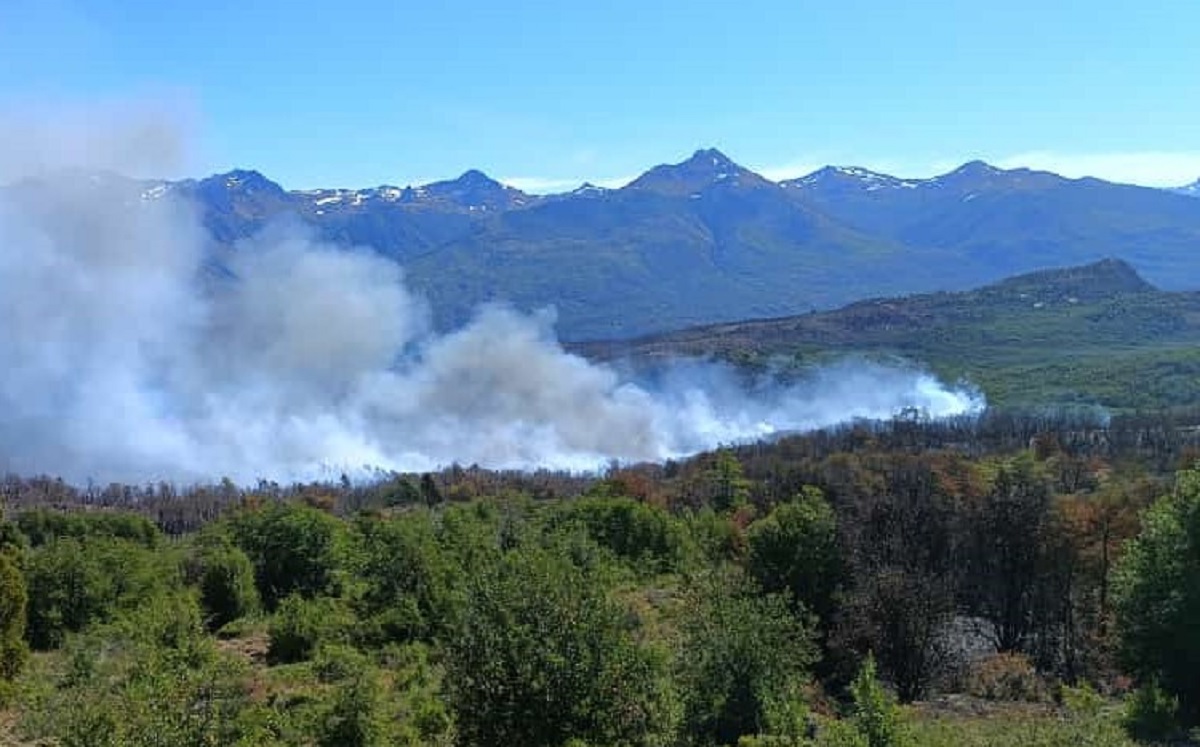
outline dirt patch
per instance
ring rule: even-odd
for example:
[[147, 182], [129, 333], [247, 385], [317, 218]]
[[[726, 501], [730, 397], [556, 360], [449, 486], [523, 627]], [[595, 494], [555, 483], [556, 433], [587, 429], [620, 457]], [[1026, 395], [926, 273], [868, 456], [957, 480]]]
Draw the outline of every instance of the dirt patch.
[[236, 638], [217, 640], [217, 646], [220, 651], [237, 655], [245, 659], [253, 665], [264, 665], [269, 647], [269, 634], [265, 631], [256, 631]]

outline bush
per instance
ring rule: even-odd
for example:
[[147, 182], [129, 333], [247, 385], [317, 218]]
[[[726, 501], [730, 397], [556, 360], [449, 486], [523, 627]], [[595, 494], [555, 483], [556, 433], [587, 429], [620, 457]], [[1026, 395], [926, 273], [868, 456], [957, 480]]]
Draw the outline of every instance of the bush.
[[346, 643], [350, 641], [354, 620], [350, 613], [337, 600], [325, 597], [314, 599], [306, 599], [298, 595], [292, 595], [283, 600], [271, 620], [268, 631], [269, 643], [267, 658], [270, 663], [294, 663], [310, 659], [321, 643]]
[[383, 687], [375, 670], [369, 667], [359, 669], [356, 673], [340, 682], [330, 698], [328, 709], [325, 713], [316, 742], [318, 747], [377, 747], [389, 743], [387, 731], [388, 726], [383, 713]]
[[431, 661], [431, 648], [422, 642], [401, 645], [389, 645], [379, 652], [378, 665], [387, 672], [391, 682], [390, 691], [398, 696], [391, 699], [396, 706], [389, 714], [393, 722], [392, 741], [395, 747], [425, 747], [450, 744], [453, 722], [444, 693], [441, 667]]
[[27, 538], [14, 523], [0, 519], [0, 553], [6, 553], [15, 558], [21, 558], [28, 549], [29, 543]]
[[162, 538], [162, 534], [155, 524], [144, 516], [126, 512], [104, 511], [84, 511], [64, 512], [41, 508], [23, 512], [17, 518], [17, 526], [34, 547], [42, 546], [55, 539], [70, 538], [81, 539], [99, 537], [122, 539], [149, 549], [157, 548]]
[[1179, 699], [1165, 692], [1155, 681], [1140, 686], [1128, 700], [1122, 724], [1131, 735], [1140, 741], [1157, 742], [1165, 741], [1179, 731], [1178, 717]]
[[362, 671], [370, 665], [368, 658], [361, 652], [351, 646], [336, 643], [319, 645], [313, 660], [313, 668], [318, 680], [323, 683], [333, 683], [345, 680]]
[[200, 548], [195, 557], [192, 570], [200, 596], [200, 601], [206, 613], [208, 629], [215, 631], [236, 620], [254, 612], [259, 608], [259, 597], [255, 581], [253, 564], [245, 553], [236, 547], [224, 544], [211, 544]]
[[850, 721], [829, 721], [818, 729], [817, 736], [815, 743], [818, 747], [869, 747], [868, 738]]
[[456, 592], [458, 567], [450, 555], [439, 546], [432, 524], [425, 514], [384, 520], [367, 518], [358, 522], [358, 561], [354, 574], [364, 587], [356, 605], [362, 618], [372, 629], [372, 635], [379, 643], [429, 640], [451, 623], [458, 603]]
[[551, 530], [574, 526], [581, 527], [591, 539], [640, 572], [651, 573], [679, 570], [685, 556], [685, 545], [683, 532], [677, 521], [662, 510], [629, 498], [617, 497], [595, 497], [561, 503], [550, 519]]
[[808, 680], [808, 670], [816, 656], [808, 628], [794, 615], [787, 597], [777, 595], [759, 596], [750, 581], [737, 575], [721, 576], [698, 584], [690, 591], [681, 626], [682, 639], [678, 660], [678, 680], [683, 700], [685, 730], [702, 744], [734, 744], [741, 736], [754, 735], [797, 737], [803, 734], [806, 714], [803, 689]]
[[750, 525], [747, 534], [748, 546], [747, 569], [767, 593], [789, 591], [793, 600], [802, 604], [826, 625], [831, 621], [835, 602], [835, 594], [841, 577], [841, 562], [837, 533], [837, 521], [833, 511], [821, 492], [815, 488], [805, 488], [795, 500], [779, 505], [766, 517]]
[[163, 556], [124, 540], [94, 537], [85, 542], [72, 538], [53, 540], [29, 553], [25, 573], [29, 595], [27, 639], [35, 649], [50, 649], [61, 645], [66, 633], [80, 631], [95, 622], [111, 620], [120, 612], [146, 604], [156, 596], [178, 586], [180, 580], [177, 569], [163, 563]]
[[260, 510], [247, 511], [234, 518], [228, 526], [235, 544], [246, 553], [253, 565], [260, 598], [268, 610], [274, 610], [281, 600], [294, 593], [308, 598], [340, 594], [347, 557], [347, 529], [343, 522], [323, 511], [305, 506], [279, 503]]
[[1047, 690], [1045, 684], [1028, 658], [1021, 654], [996, 654], [984, 658], [974, 663], [968, 672], [966, 690], [970, 695], [990, 700], [1015, 702], [1019, 701], [1034, 702], [1041, 702], [1047, 699]]
[[692, 537], [697, 552], [702, 560], [713, 566], [728, 562], [740, 562], [745, 558], [747, 550], [745, 533], [730, 517], [721, 515], [706, 507], [687, 517], [688, 534]]
[[69, 641], [66, 672], [51, 687], [35, 691], [26, 707], [23, 728], [32, 736], [65, 747], [156, 747], [162, 745], [265, 745], [274, 743], [268, 730], [254, 720], [246, 679], [245, 665], [234, 657], [222, 656], [204, 633], [198, 606], [189, 594], [173, 594], [131, 611], [114, 623], [97, 627]]
[[905, 743], [902, 724], [899, 710], [892, 696], [883, 688], [877, 677], [875, 659], [869, 654], [850, 688], [853, 701], [853, 724], [865, 739], [868, 747], [897, 747]]
[[455, 715], [460, 746], [521, 745], [525, 747], [558, 747], [574, 737], [595, 745], [629, 746], [647, 744], [657, 730], [669, 729], [659, 659], [637, 644], [627, 626], [627, 614], [609, 599], [603, 584], [561, 556], [536, 547], [522, 547], [508, 552], [495, 564], [478, 569], [470, 582], [465, 608], [458, 627], [445, 641], [447, 698]]
[[109, 626], [114, 630], [116, 637], [130, 640], [156, 649], [187, 653], [195, 649], [206, 648], [210, 643], [204, 627], [202, 612], [196, 599], [191, 593], [177, 591], [159, 595], [147, 600], [136, 608], [121, 615]]
[[12, 681], [20, 671], [27, 657], [27, 648], [24, 637], [26, 625], [27, 603], [28, 599], [25, 581], [16, 563], [8, 553], [0, 552], [0, 681]]

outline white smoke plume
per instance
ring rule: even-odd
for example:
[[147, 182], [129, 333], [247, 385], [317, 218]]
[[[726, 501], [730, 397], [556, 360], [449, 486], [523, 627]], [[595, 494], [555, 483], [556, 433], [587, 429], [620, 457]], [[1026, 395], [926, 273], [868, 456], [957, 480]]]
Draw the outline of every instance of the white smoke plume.
[[[913, 406], [937, 417], [979, 408], [973, 394], [945, 388], [927, 374], [862, 364], [831, 368], [802, 384], [748, 393], [730, 371], [698, 363], [679, 364], [648, 386], [563, 351], [553, 337], [551, 316], [487, 306], [464, 328], [442, 335], [430, 330], [423, 301], [405, 286], [400, 267], [367, 251], [352, 251], [311, 241], [300, 230], [275, 228], [239, 246], [225, 262], [234, 279], [212, 279], [206, 237], [192, 208], [169, 200], [143, 200], [134, 183], [38, 169], [37, 180], [0, 190], [0, 413], [0, 469], [96, 481], [301, 479], [365, 467], [424, 471], [454, 462], [492, 467], [592, 469], [610, 460], [657, 460], [784, 431], [809, 429], [859, 417], [887, 417]], [[18, 128], [8, 126], [6, 149], [21, 148]], [[46, 161], [27, 151], [24, 160], [41, 165]], [[164, 136], [155, 128], [155, 148]]]

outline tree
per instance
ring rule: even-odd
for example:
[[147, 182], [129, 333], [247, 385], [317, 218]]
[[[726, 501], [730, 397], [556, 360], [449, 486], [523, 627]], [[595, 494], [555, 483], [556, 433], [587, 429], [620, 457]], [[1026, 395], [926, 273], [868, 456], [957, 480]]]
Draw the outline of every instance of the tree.
[[[841, 527], [845, 538], [848, 570], [847, 590], [837, 616], [832, 649], [840, 664], [859, 661], [867, 651], [874, 651], [880, 668], [905, 702], [922, 695], [946, 662], [945, 629], [953, 616], [959, 568], [956, 502], [924, 457], [888, 457], [882, 465], [886, 475], [886, 490], [880, 495], [865, 493], [848, 501]], [[841, 671], [838, 676], [852, 678], [851, 672]]]
[[875, 569], [870, 576], [862, 579], [848, 596], [846, 605], [839, 615], [842, 624], [836, 632], [838, 646], [852, 651], [873, 650], [901, 700], [909, 702], [922, 696], [936, 677], [943, 672], [948, 656], [944, 632], [954, 612], [954, 592], [945, 576], [916, 572], [896, 566]]
[[709, 464], [697, 477], [693, 489], [700, 504], [710, 506], [719, 513], [729, 513], [745, 505], [749, 498], [751, 482], [746, 479], [742, 466], [737, 457], [731, 449], [720, 449], [712, 454]]
[[419, 494], [429, 508], [433, 508], [442, 503], [444, 499], [432, 473], [424, 473], [420, 480]]
[[970, 541], [967, 554], [966, 573], [962, 586], [971, 611], [989, 622], [997, 650], [1004, 652], [1029, 651], [1032, 635], [1038, 626], [1039, 603], [1044, 599], [1039, 593], [1038, 582], [1044, 578], [1045, 560], [1050, 542], [1052, 510], [1051, 494], [1044, 478], [1038, 473], [1030, 455], [1026, 454], [1000, 466], [992, 487], [969, 520]]
[[1116, 571], [1114, 587], [1120, 651], [1125, 666], [1146, 683], [1156, 682], [1168, 693], [1179, 699], [1180, 715], [1189, 724], [1200, 723], [1200, 679], [1195, 675], [1200, 669], [1200, 468], [1178, 472], [1174, 492], [1157, 500], [1144, 516], [1142, 532], [1130, 544]]
[[1062, 526], [1059, 533], [1069, 552], [1058, 553], [1064, 557], [1056, 562], [1051, 572], [1061, 576], [1073, 565], [1077, 567], [1071, 595], [1063, 601], [1071, 605], [1063, 636], [1066, 658], [1063, 674], [1071, 681], [1078, 673], [1091, 678], [1111, 676], [1115, 671], [1114, 651], [1115, 637], [1112, 633], [1112, 594], [1113, 570], [1125, 545], [1136, 536], [1140, 526], [1139, 514], [1150, 502], [1143, 497], [1144, 486], [1121, 480], [1105, 481], [1097, 492], [1062, 496], [1057, 503], [1057, 520]]
[[39, 508], [21, 513], [17, 518], [17, 526], [35, 548], [57, 538], [73, 538], [104, 537], [124, 539], [147, 548], [157, 547], [163, 535], [149, 518], [134, 513], [106, 511], [80, 512], [65, 512]]
[[528, 546], [509, 551], [492, 566], [475, 569], [458, 629], [445, 639], [448, 701], [455, 712], [459, 743], [465, 747], [520, 745], [524, 747], [560, 747], [574, 738], [588, 744], [618, 747], [650, 744], [666, 720], [658, 659], [634, 641], [624, 611], [607, 597], [605, 586], [558, 553]]
[[383, 505], [388, 507], [407, 506], [415, 505], [423, 500], [422, 492], [408, 478], [397, 476], [392, 480], [377, 487], [381, 495]]

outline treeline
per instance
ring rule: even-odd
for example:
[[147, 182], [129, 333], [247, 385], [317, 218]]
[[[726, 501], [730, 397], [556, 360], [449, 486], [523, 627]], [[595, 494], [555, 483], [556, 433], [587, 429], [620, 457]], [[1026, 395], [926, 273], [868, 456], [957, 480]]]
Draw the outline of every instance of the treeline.
[[[501, 473], [457, 467], [432, 475], [382, 475], [370, 484], [168, 486], [76, 488], [45, 478], [5, 480], [0, 552], [0, 691], [21, 737], [73, 744], [568, 745], [668, 745], [1115, 744], [1179, 737], [1200, 721], [1200, 636], [1200, 472], [1174, 470], [1191, 460], [1194, 434], [1186, 420], [1158, 417], [1103, 421], [1061, 414], [930, 423], [915, 419], [847, 428], [710, 453], [684, 462], [612, 468], [603, 476]], [[947, 695], [1041, 704], [1054, 718], [983, 736], [938, 720], [921, 720], [896, 704]]]
[[[776, 478], [783, 471], [797, 472], [797, 465], [837, 454], [952, 451], [974, 458], [1013, 453], [1044, 442], [1074, 458], [1097, 458], [1114, 464], [1133, 465], [1152, 474], [1165, 475], [1200, 456], [1200, 409], [1128, 414], [1112, 418], [1092, 408], [1045, 408], [1034, 411], [989, 411], [982, 415], [929, 421], [918, 415], [887, 421], [862, 421], [806, 434], [786, 436], [733, 449], [754, 481]], [[10, 473], [0, 478], [0, 501], [11, 511], [42, 507], [66, 510], [81, 508], [113, 508], [145, 514], [171, 536], [192, 533], [252, 495], [258, 499], [321, 502], [344, 514], [372, 507], [521, 495], [539, 500], [574, 497], [591, 488], [602, 476], [551, 470], [501, 471], [454, 465], [428, 474], [402, 474], [381, 470], [309, 484], [282, 484], [264, 479], [251, 486], [238, 486], [227, 479], [215, 484], [180, 485], [171, 483], [73, 485], [53, 476], [27, 477]], [[609, 469], [629, 476], [637, 474], [673, 499], [682, 498], [677, 477], [696, 468], [703, 458]], [[754, 485], [755, 500], [778, 500], [795, 490], [796, 484]]]

